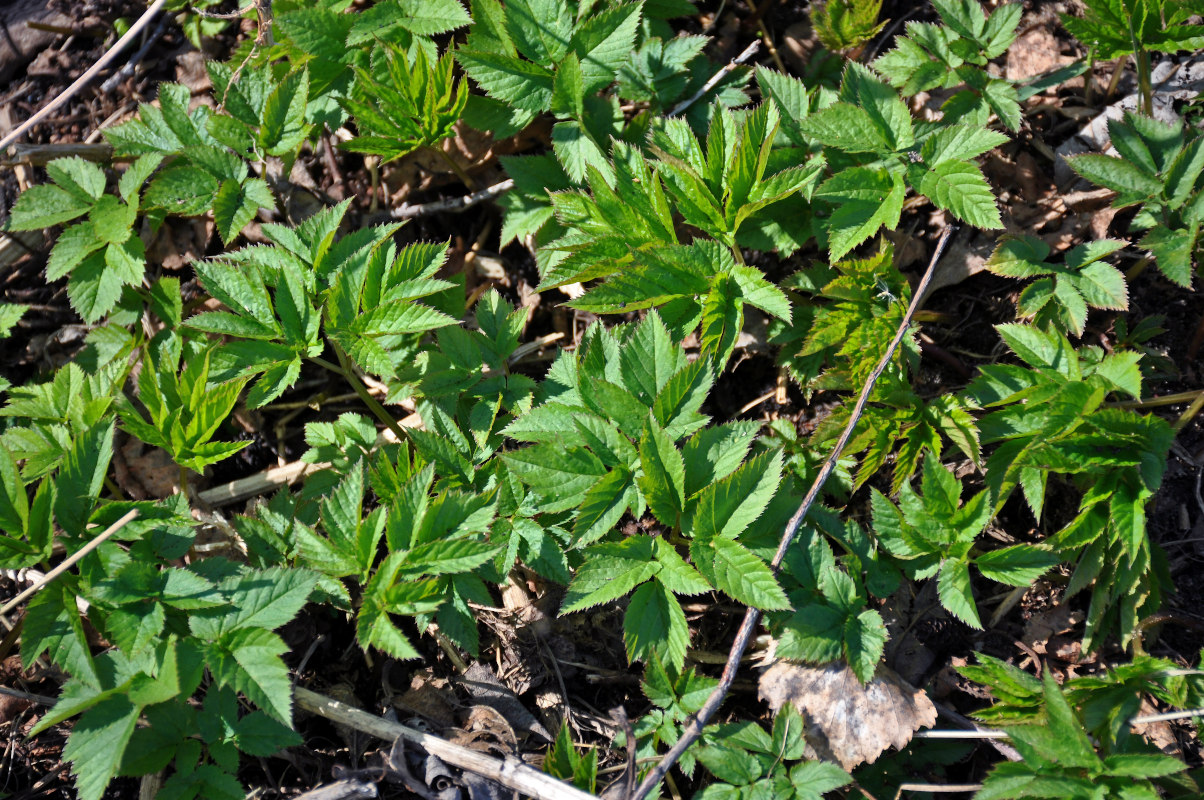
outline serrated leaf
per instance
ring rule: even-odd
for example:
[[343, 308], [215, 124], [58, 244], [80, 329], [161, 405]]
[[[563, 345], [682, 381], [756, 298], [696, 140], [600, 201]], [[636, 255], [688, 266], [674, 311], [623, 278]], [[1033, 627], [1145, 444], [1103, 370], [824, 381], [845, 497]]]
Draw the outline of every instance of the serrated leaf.
[[1051, 568], [1062, 561], [1058, 555], [1048, 550], [1031, 545], [1020, 544], [991, 551], [975, 558], [974, 564], [984, 576], [1001, 583], [1014, 586], [1026, 586], [1033, 583]]
[[660, 564], [653, 559], [652, 540], [648, 538], [631, 538], [619, 543], [604, 543], [591, 547], [586, 551], [588, 555], [568, 588], [560, 613], [564, 615], [623, 597], [634, 588], [655, 575], [660, 569]]
[[966, 561], [948, 560], [941, 567], [938, 579], [938, 596], [943, 606], [962, 621], [974, 628], [982, 630], [982, 626], [973, 597], [970, 575]]
[[988, 229], [997, 229], [1003, 227], [994, 195], [978, 167], [971, 163], [958, 160], [949, 160], [941, 163], [925, 174], [921, 180], [918, 190], [933, 201], [938, 207], [949, 210], [955, 217], [977, 227]]
[[63, 752], [63, 759], [72, 764], [72, 771], [76, 777], [76, 788], [80, 800], [100, 800], [112, 778], [116, 775], [123, 755], [142, 710], [125, 696], [115, 695], [103, 700], [84, 714], [75, 724]]
[[76, 218], [88, 212], [92, 204], [57, 186], [47, 185], [31, 186], [19, 195], [7, 223], [7, 229], [13, 231], [37, 230], [59, 224]]
[[629, 661], [634, 662], [638, 660], [649, 661], [654, 657], [680, 671], [683, 667], [689, 640], [689, 631], [685, 615], [675, 596], [657, 580], [653, 579], [642, 584], [631, 596], [624, 618], [624, 637]]
[[617, 523], [629, 506], [635, 503], [635, 482], [632, 474], [623, 468], [617, 468], [609, 472], [587, 491], [577, 515], [573, 531], [573, 542], [579, 546], [595, 541], [610, 531]]
[[650, 510], [663, 524], [678, 528], [680, 517], [684, 512], [685, 495], [684, 490], [685, 471], [682, 456], [664, 430], [650, 418], [645, 426], [639, 445], [640, 462], [644, 473], [637, 481]]
[[845, 621], [843, 632], [843, 651], [850, 667], [862, 683], [867, 683], [873, 678], [877, 665], [881, 659], [888, 636], [884, 622], [879, 612], [872, 609], [868, 609], [855, 616], [851, 615]]
[[[734, 540], [723, 537], [716, 537], [703, 545], [690, 547], [696, 567], [720, 590], [740, 603], [763, 610], [782, 610], [790, 607], [790, 602], [768, 566], [749, 550]], [[704, 566], [703, 561], [708, 558], [712, 560]]]
[[892, 230], [898, 226], [906, 188], [901, 178], [885, 171], [859, 167], [853, 167], [839, 172], [819, 187], [815, 197], [836, 206], [828, 222], [829, 249], [831, 258], [840, 259], [856, 246], [869, 238], [884, 226]]
[[1067, 162], [1077, 174], [1098, 185], [1112, 189], [1127, 198], [1139, 199], [1157, 196], [1162, 189], [1160, 182], [1153, 176], [1145, 172], [1136, 164], [1116, 157], [1092, 154], [1087, 154], [1068, 158]]
[[466, 71], [490, 97], [506, 102], [519, 109], [537, 112], [545, 111], [550, 107], [553, 90], [553, 75], [547, 68], [503, 54], [464, 50], [458, 50], [456, 56]]
[[762, 453], [751, 459], [732, 474], [703, 489], [696, 497], [684, 528], [692, 536], [706, 540], [717, 537], [736, 537], [763, 514], [782, 480], [782, 451], [775, 450]]
[[218, 685], [227, 685], [244, 694], [257, 706], [288, 726], [292, 720], [291, 685], [288, 670], [279, 656], [289, 649], [277, 634], [258, 628], [240, 628], [225, 636], [210, 648], [209, 667]]

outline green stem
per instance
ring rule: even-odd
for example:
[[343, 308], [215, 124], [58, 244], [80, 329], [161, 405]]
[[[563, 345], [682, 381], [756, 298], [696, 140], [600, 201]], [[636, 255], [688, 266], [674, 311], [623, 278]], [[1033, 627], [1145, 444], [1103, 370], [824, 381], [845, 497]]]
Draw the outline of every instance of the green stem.
[[1149, 52], [1142, 50], [1135, 54], [1137, 69], [1138, 82], [1143, 106], [1143, 113], [1147, 116], [1153, 117], [1153, 94]]
[[338, 343], [331, 339], [330, 343], [339, 361], [339, 366], [318, 357], [311, 357], [310, 360], [344, 377], [364, 404], [403, 442], [407, 437], [404, 430], [377, 399], [371, 394], [356, 374], [350, 360]]
[[476, 183], [458, 163], [445, 151], [440, 147], [431, 147], [432, 150], [437, 153], [470, 191], [475, 191], [477, 187]]
[[1129, 409], [1140, 409], [1172, 405], [1195, 401], [1204, 396], [1204, 390], [1192, 390], [1143, 400], [1131, 401], [1121, 401], [1103, 404], [1105, 407]]

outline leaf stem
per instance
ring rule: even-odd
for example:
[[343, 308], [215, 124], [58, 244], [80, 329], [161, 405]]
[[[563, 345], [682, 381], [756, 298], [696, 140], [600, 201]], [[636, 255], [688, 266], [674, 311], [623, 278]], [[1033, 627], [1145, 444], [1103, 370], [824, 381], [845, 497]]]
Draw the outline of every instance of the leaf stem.
[[438, 154], [468, 189], [475, 192], [477, 188], [476, 183], [458, 163], [441, 147], [433, 146], [429, 148]]
[[339, 366], [317, 357], [310, 357], [312, 361], [343, 376], [348, 382], [364, 404], [397, 436], [400, 441], [405, 441], [407, 437], [404, 430], [377, 399], [370, 393], [364, 384], [355, 373], [354, 368], [349, 358], [338, 343], [332, 340], [328, 340], [333, 349], [339, 361]]

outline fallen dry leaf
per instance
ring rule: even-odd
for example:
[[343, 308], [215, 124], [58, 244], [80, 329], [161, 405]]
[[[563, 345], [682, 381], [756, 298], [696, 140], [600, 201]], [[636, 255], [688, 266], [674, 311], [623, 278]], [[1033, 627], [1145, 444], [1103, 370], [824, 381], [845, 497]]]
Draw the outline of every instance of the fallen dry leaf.
[[1042, 656], [1060, 648], [1050, 646], [1051, 640], [1071, 631], [1084, 619], [1083, 612], [1071, 609], [1068, 605], [1060, 604], [1042, 610], [1029, 619], [1025, 625], [1022, 642]]
[[1030, 28], [1018, 38], [1008, 50], [1006, 65], [1006, 78], [1015, 81], [1024, 81], [1073, 61], [1072, 56], [1062, 56], [1059, 52], [1060, 46], [1050, 27], [1045, 25], [1038, 25]]
[[837, 761], [846, 771], [864, 763], [873, 763], [881, 753], [891, 747], [901, 748], [911, 741], [916, 730], [936, 723], [937, 712], [927, 694], [908, 685], [886, 666], [879, 665], [872, 680], [863, 686], [847, 664], [839, 662], [817, 667], [779, 661], [769, 667], [759, 679], [759, 695], [775, 712], [790, 701], [805, 717], [807, 723], [806, 740], [819, 758]]

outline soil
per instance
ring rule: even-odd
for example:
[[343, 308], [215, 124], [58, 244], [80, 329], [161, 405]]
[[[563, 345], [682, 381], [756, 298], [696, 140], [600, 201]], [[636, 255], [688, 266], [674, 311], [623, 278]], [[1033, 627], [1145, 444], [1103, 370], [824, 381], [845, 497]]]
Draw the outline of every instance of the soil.
[[[620, 706], [633, 721], [650, 709], [638, 686], [641, 669], [627, 664], [620, 633], [621, 609], [611, 606], [562, 619], [555, 616], [558, 592], [532, 579], [521, 602], [498, 596], [493, 610], [482, 610], [482, 661], [497, 665], [502, 679], [553, 734], [567, 704], [576, 740], [602, 746], [602, 770], [623, 764], [623, 754], [609, 747], [619, 729], [609, 711]], [[451, 726], [464, 726], [472, 698], [447, 682], [457, 671], [430, 637], [411, 637], [424, 649], [421, 663], [364, 657], [344, 617], [318, 609], [304, 614], [283, 630], [299, 683], [399, 717], [446, 714]], [[1077, 130], [1083, 104], [1083, 80], [1033, 101], [1022, 130], [986, 167], [1004, 194], [1006, 216], [1024, 228], [1036, 228], [1058, 250], [1101, 236], [1125, 236], [1129, 217], [1104, 210], [1052, 213], [1058, 193], [1048, 152]], [[925, 350], [918, 384], [926, 396], [959, 389], [979, 366], [1002, 357], [994, 325], [1015, 319], [1016, 283], [980, 271], [934, 292], [926, 301]], [[486, 278], [470, 269], [468, 291], [490, 281], [512, 302], [532, 308], [525, 340], [560, 331], [571, 346], [593, 317], [563, 307], [564, 295], [534, 293], [538, 278], [530, 253], [518, 243], [499, 248], [500, 211], [487, 203], [460, 214], [428, 215], [405, 226], [403, 240], [452, 240], [451, 269], [458, 269], [470, 252], [499, 261], [504, 274]], [[1196, 417], [1179, 433], [1162, 488], [1148, 510], [1150, 538], [1165, 552], [1175, 584], [1163, 610], [1196, 621], [1204, 608], [1204, 421]], [[135, 19], [146, 6], [125, 0], [56, 3], [77, 35], [56, 35], [32, 60], [1, 50], [0, 135], [36, 111], [104, 53], [114, 19]], [[1067, 575], [1055, 573], [1034, 586], [990, 631], [977, 632], [936, 610], [912, 618], [915, 640], [933, 657], [915, 679], [963, 715], [986, 702], [949, 670], [980, 651], [1032, 668], [1031, 657], [1018, 644], [1030, 622], [1058, 604]], [[86, 331], [68, 305], [64, 283], [44, 281], [47, 246], [36, 246], [0, 268], [0, 300], [34, 306], [10, 339], [0, 340], [0, 376], [17, 385], [46, 374], [76, 354]], [[104, 93], [98, 80], [23, 139], [29, 145], [80, 141], [133, 113], [137, 104], [152, 101], [161, 81], [198, 81], [197, 54], [173, 20], [131, 76]], [[378, 779], [388, 750], [314, 717], [297, 722], [305, 743], [276, 758], [246, 759], [240, 778], [263, 799], [290, 797], [347, 774]], [[1149, 343], [1159, 371], [1147, 379], [1147, 398], [1198, 389], [1204, 373], [1200, 359], [1204, 296], [1171, 285], [1152, 268], [1130, 280], [1129, 326], [1157, 314], [1165, 331]], [[327, 390], [325, 373], [306, 369], [295, 391], [282, 397], [298, 408], [237, 415], [228, 436], [254, 442], [235, 457], [213, 467], [201, 488], [218, 485], [301, 457], [303, 424], [361, 408], [354, 399], [310, 409], [303, 402]], [[0, 763], [0, 791], [10, 798], [70, 798], [76, 795], [60, 754], [71, 724], [57, 726], [31, 741], [24, 736], [42, 711], [37, 705], [0, 696], [0, 726], [7, 745]], [[775, 397], [778, 369], [770, 353], [752, 346], [735, 358], [704, 409], [718, 421], [791, 419], [806, 433], [835, 399], [820, 393], [808, 405], [795, 386]], [[713, 33], [712, 57], [723, 61], [763, 31], [777, 43], [788, 68], [798, 69], [809, 45], [804, 3], [761, 0], [763, 15], [738, 1], [702, 3], [685, 28]], [[351, 225], [374, 215], [368, 196], [371, 179], [358, 154], [305, 151], [299, 163], [313, 177], [312, 195], [329, 200], [352, 196]], [[1041, 71], [1052, 57], [1083, 55], [1055, 20], [1068, 3], [1027, 3], [1020, 42], [1007, 68]], [[977, 782], [997, 756], [989, 747], [958, 744], [930, 748], [905, 763], [913, 776], [938, 782]], [[725, 653], [743, 609], [704, 598], [688, 609], [702, 672], [719, 674], [708, 654]], [[409, 204], [441, 199], [466, 191], [452, 178], [401, 163], [384, 183]], [[1194, 667], [1204, 646], [1204, 628], [1190, 624], [1164, 624], [1144, 641], [1148, 652]], [[164, 260], [186, 286], [186, 303], [198, 294], [187, 259], [220, 251], [213, 229], [178, 225], [173, 260]], [[895, 243], [899, 253], [917, 253], [908, 273], [916, 278], [941, 226], [927, 206], [908, 210]], [[37, 665], [26, 671], [12, 655], [0, 663], [0, 686], [54, 697], [62, 677]], [[1068, 645], [1044, 656], [1042, 667], [1062, 675], [1087, 673], [1125, 658], [1115, 642], [1088, 660]], [[905, 0], [885, 0], [881, 17], [892, 21], [870, 47], [884, 53], [906, 20], [932, 20], [931, 10]], [[1015, 497], [996, 523], [1021, 540], [1044, 528]], [[1083, 342], [1106, 346], [1117, 337], [1116, 314], [1092, 312]], [[222, 58], [255, 30], [233, 25], [206, 43], [206, 57]], [[754, 707], [754, 671], [742, 672], [725, 714]], [[812, 247], [771, 265], [772, 274], [782, 276], [823, 257]], [[0, 167], [0, 211], [9, 208], [19, 192], [17, 170]], [[1201, 764], [1200, 743], [1184, 725], [1174, 729], [1183, 754], [1194, 767]], [[896, 785], [899, 777], [880, 765], [859, 776], [865, 788]], [[120, 778], [105, 797], [135, 798], [138, 782]], [[991, 243], [978, 234], [963, 231], [961, 243], [968, 253]], [[401, 785], [383, 780], [378, 787], [381, 797], [409, 797]], [[849, 499], [849, 508], [868, 516], [868, 489]], [[494, 161], [477, 170], [482, 183], [501, 175]], [[1186, 409], [1184, 404], [1154, 410], [1172, 422]], [[1111, 73], [1101, 66], [1093, 77], [1100, 97]], [[1132, 247], [1122, 255], [1121, 269], [1133, 268], [1140, 255]], [[685, 798], [697, 787], [679, 776], [675, 791]], [[544, 745], [529, 737], [523, 752], [541, 752]], [[547, 148], [537, 141], [522, 143], [523, 153]], [[524, 366], [537, 379], [547, 361]], [[1071, 644], [1082, 627], [1057, 634]], [[40, 171], [27, 168], [24, 179], [44, 180]], [[16, 586], [0, 586], [0, 597], [12, 597]], [[773, 64], [763, 49], [759, 63]]]

